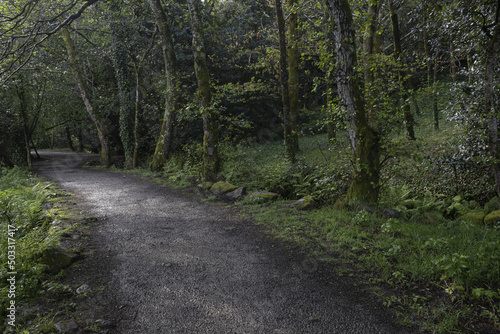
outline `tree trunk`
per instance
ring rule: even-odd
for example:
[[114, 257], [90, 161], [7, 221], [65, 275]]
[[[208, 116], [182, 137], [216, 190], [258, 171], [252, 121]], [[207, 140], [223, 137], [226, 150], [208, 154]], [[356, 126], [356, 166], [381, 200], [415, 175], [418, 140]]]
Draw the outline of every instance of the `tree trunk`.
[[188, 0], [187, 2], [191, 18], [193, 30], [193, 38], [192, 45], [194, 56], [194, 63], [195, 71], [198, 83], [198, 89], [197, 96], [200, 107], [203, 112], [203, 124], [204, 128], [203, 147], [203, 158], [204, 166], [203, 170], [204, 178], [209, 181], [216, 181], [220, 165], [218, 153], [218, 120], [217, 113], [212, 104], [212, 98], [210, 84], [210, 76], [206, 62], [206, 56], [200, 14], [200, 0]]
[[348, 0], [327, 0], [328, 7], [335, 22], [335, 31], [337, 50], [338, 90], [341, 103], [348, 111], [351, 130], [350, 139], [354, 152], [353, 156], [354, 176], [347, 195], [347, 202], [362, 201], [372, 203], [378, 203], [379, 187], [380, 159], [380, 143], [379, 133], [369, 125], [365, 109], [365, 102], [361, 92], [361, 81], [355, 70], [357, 64], [355, 36], [352, 14]]
[[168, 18], [161, 4], [160, 0], [148, 0], [156, 21], [160, 34], [164, 59], [166, 83], [165, 101], [165, 110], [160, 135], [156, 147], [151, 168], [154, 171], [159, 171], [163, 168], [164, 164], [170, 153], [173, 139], [174, 124], [176, 119], [176, 115], [178, 108], [178, 101], [180, 94], [178, 81], [179, 77], [176, 60], [174, 45], [169, 23]]
[[422, 31], [423, 39], [424, 53], [427, 70], [427, 86], [429, 87], [431, 86], [432, 78], [432, 64], [430, 60], [430, 55], [428, 39], [427, 25], [427, 9], [425, 6], [425, 12], [426, 12], [423, 16], [424, 20], [424, 23]]
[[376, 41], [378, 12], [379, 8], [378, 4], [374, 4], [370, 3], [368, 10], [368, 16], [367, 18], [368, 22], [365, 28], [365, 32], [363, 38], [363, 51], [362, 55], [363, 59], [364, 69], [365, 96], [368, 119], [370, 125], [376, 127], [378, 123], [378, 116], [374, 106], [376, 103], [376, 98], [378, 94], [379, 87], [374, 87], [375, 74], [371, 67], [373, 59], [373, 55], [378, 52]]
[[[495, 95], [494, 90], [495, 84], [494, 80], [497, 63], [498, 54], [500, 50], [500, 22], [496, 22], [495, 29], [487, 49], [487, 57], [485, 69], [485, 112], [488, 118], [488, 130], [489, 148], [492, 161], [492, 167], [495, 179], [495, 190], [500, 198], [500, 151], [498, 147], [498, 112], [495, 108]], [[499, 0], [497, 5], [500, 9], [500, 0]]]
[[292, 163], [296, 163], [296, 155], [299, 149], [298, 136], [297, 130], [298, 124], [299, 98], [299, 58], [298, 39], [297, 35], [298, 31], [298, 27], [297, 0], [288, 0], [288, 5], [290, 12], [288, 24], [288, 71], [290, 107], [289, 129], [285, 131], [285, 141], [287, 157]]
[[120, 7], [118, 1], [115, 0], [110, 3], [111, 14], [112, 46], [112, 59], [117, 85], [120, 108], [119, 119], [119, 132], [121, 141], [123, 145], [125, 157], [125, 168], [133, 168], [134, 139], [134, 115], [133, 92], [131, 74], [128, 65], [128, 54], [123, 42], [126, 37], [126, 32], [121, 22], [122, 18], [120, 15]]
[[285, 148], [288, 156], [288, 144], [291, 137], [290, 114], [290, 100], [289, 83], [288, 60], [285, 26], [285, 21], [284, 19], [281, 0], [275, 0], [275, 6], [277, 19], [278, 29], [280, 57], [279, 60], [280, 78], [280, 82], [282, 101], [282, 113], [284, 128]]
[[107, 167], [111, 166], [111, 159], [109, 145], [108, 130], [104, 123], [96, 111], [92, 103], [89, 93], [79, 69], [76, 59], [76, 53], [73, 42], [71, 38], [70, 33], [67, 27], [61, 28], [63, 38], [68, 54], [68, 60], [74, 74], [78, 90], [85, 105], [88, 113], [96, 128], [101, 146], [101, 162]]
[[[327, 92], [326, 90], [326, 100], [327, 122], [327, 132], [329, 140], [335, 140], [337, 130], [336, 121], [335, 117], [332, 112], [332, 108], [335, 102], [334, 93], [334, 76], [333, 72], [332, 67], [325, 66], [326, 70], [325, 72]], [[335, 24], [333, 19], [331, 16], [327, 6], [324, 6], [324, 32], [327, 37], [327, 53], [332, 54], [334, 53], [333, 37], [332, 36], [335, 29]]]
[[400, 83], [402, 87], [403, 113], [406, 125], [407, 135], [410, 140], [415, 140], [414, 125], [414, 118], [409, 101], [409, 93], [410, 87], [409, 80], [406, 76], [406, 71], [402, 69], [404, 65], [401, 38], [398, 16], [392, 0], [388, 0], [389, 4], [392, 27], [393, 32], [394, 44], [394, 56], [396, 61], [399, 65], [398, 75]]
[[439, 61], [437, 58], [435, 61], [433, 72], [433, 88], [432, 92], [433, 104], [433, 110], [434, 128], [435, 130], [439, 130], [439, 109], [438, 104], [437, 83], [437, 75], [438, 71]]

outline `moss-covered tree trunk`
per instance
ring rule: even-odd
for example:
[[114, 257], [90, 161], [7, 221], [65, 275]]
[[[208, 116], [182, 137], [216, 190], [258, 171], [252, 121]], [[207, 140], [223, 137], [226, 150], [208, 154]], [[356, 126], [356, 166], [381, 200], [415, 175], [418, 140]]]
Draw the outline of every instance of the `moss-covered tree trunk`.
[[376, 77], [376, 73], [372, 67], [373, 56], [377, 53], [379, 48], [377, 36], [379, 4], [377, 3], [370, 3], [368, 9], [367, 22], [363, 38], [363, 53], [362, 53], [364, 69], [364, 80], [365, 92], [366, 110], [369, 123], [373, 126], [376, 127], [378, 123], [378, 114], [376, 108], [376, 99], [379, 93], [380, 87], [376, 87], [374, 84]]
[[[288, 0], [289, 17], [288, 22], [288, 71], [289, 93], [289, 99], [290, 115], [289, 120], [288, 129], [285, 129], [285, 142], [287, 157], [293, 164], [296, 160], [296, 155], [299, 149], [298, 136], [298, 123], [299, 101], [299, 57], [300, 59], [298, 43], [298, 25], [297, 0]], [[288, 126], [285, 122], [285, 128]]]
[[403, 68], [404, 64], [400, 31], [398, 15], [396, 9], [392, 0], [388, 0], [388, 4], [390, 9], [390, 13], [394, 42], [394, 56], [397, 63], [399, 63], [399, 69], [398, 71], [399, 81], [402, 87], [403, 113], [406, 125], [407, 135], [410, 140], [415, 140], [414, 125], [414, 118], [409, 101], [410, 95], [409, 96], [410, 86], [409, 79], [406, 74], [406, 72]]
[[275, 7], [278, 27], [279, 45], [279, 55], [280, 83], [282, 102], [282, 113], [284, 128], [285, 150], [287, 150], [289, 139], [291, 138], [290, 113], [289, 75], [288, 68], [288, 56], [287, 52], [286, 29], [281, 0], [275, 0]]
[[[329, 64], [325, 64], [326, 90], [326, 105], [327, 117], [326, 122], [328, 138], [330, 140], [336, 139], [337, 126], [335, 117], [332, 112], [332, 108], [335, 102], [335, 94], [334, 89], [335, 79], [333, 67]], [[332, 56], [334, 52], [334, 46], [333, 39], [334, 41], [333, 33], [335, 26], [334, 20], [331, 16], [327, 6], [324, 6], [324, 33], [327, 38], [327, 53]]]
[[[495, 71], [497, 67], [498, 57], [500, 50], [500, 22], [496, 22], [493, 34], [487, 47], [485, 74], [485, 114], [488, 118], [488, 128], [489, 148], [492, 161], [492, 167], [495, 179], [495, 190], [500, 198], [500, 150], [498, 146], [498, 109], [497, 111], [498, 105], [495, 104], [495, 93], [494, 89], [497, 84], [494, 80], [495, 76]], [[497, 0], [497, 13], [500, 12], [500, 0]]]
[[378, 203], [380, 166], [380, 137], [378, 132], [370, 125], [366, 114], [364, 97], [361, 92], [361, 80], [355, 70], [357, 64], [355, 36], [352, 14], [348, 0], [327, 0], [328, 7], [335, 21], [335, 34], [337, 49], [337, 86], [340, 100], [343, 107], [348, 111], [350, 126], [354, 126], [354, 148], [353, 159], [354, 171], [353, 180], [348, 191], [347, 202], [361, 201], [371, 203]]
[[200, 0], [188, 0], [187, 2], [191, 18], [193, 33], [193, 38], [192, 45], [194, 56], [194, 63], [195, 71], [198, 83], [198, 91], [197, 96], [200, 108], [203, 110], [203, 124], [204, 128], [203, 147], [203, 158], [204, 166], [203, 170], [204, 178], [209, 181], [216, 181], [220, 164], [218, 152], [218, 118], [217, 111], [213, 108], [210, 84], [210, 74], [206, 62], [206, 55], [203, 37], [202, 23], [200, 16]]
[[101, 163], [108, 167], [111, 166], [111, 158], [109, 144], [109, 132], [105, 124], [98, 114], [94, 107], [89, 93], [78, 66], [76, 53], [70, 33], [67, 27], [61, 28], [63, 38], [68, 55], [68, 60], [73, 72], [79, 93], [86, 107], [87, 111], [97, 130], [99, 139], [101, 146]]
[[117, 83], [119, 103], [120, 104], [119, 121], [119, 132], [124, 151], [125, 159], [125, 168], [133, 168], [134, 141], [134, 107], [133, 84], [132, 75], [128, 65], [129, 59], [127, 51], [124, 42], [127, 36], [127, 32], [123, 24], [123, 18], [120, 14], [120, 4], [117, 0], [113, 0], [110, 4], [111, 13], [112, 47], [111, 56], [115, 72], [115, 76]]
[[162, 43], [162, 48], [164, 59], [166, 84], [165, 99], [165, 110], [160, 134], [156, 146], [151, 169], [154, 171], [159, 171], [163, 168], [164, 164], [170, 153], [174, 134], [174, 125], [178, 108], [178, 102], [180, 95], [179, 77], [173, 40], [170, 27], [167, 16], [160, 0], [147, 0], [154, 15]]

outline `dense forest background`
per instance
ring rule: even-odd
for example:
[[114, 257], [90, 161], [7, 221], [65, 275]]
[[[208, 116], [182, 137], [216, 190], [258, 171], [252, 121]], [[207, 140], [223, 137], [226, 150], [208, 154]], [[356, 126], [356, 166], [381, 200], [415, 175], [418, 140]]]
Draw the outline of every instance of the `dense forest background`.
[[[326, 133], [332, 145], [323, 147], [329, 151], [348, 151], [351, 168], [332, 170], [329, 165], [325, 174], [337, 175], [343, 180], [347, 201], [378, 202], [382, 185], [388, 181], [387, 167], [424, 159], [449, 180], [448, 176], [465, 177], [484, 193], [475, 199], [485, 202], [499, 192], [499, 168], [497, 144], [499, 5], [496, 1], [274, 1], [256, 0], [234, 1], [2, 1], [1, 6], [1, 128], [0, 157], [2, 165], [31, 164], [32, 149], [63, 147], [81, 151], [100, 152], [103, 164], [111, 166], [113, 156], [124, 156], [124, 168], [142, 166], [158, 171], [174, 164], [176, 170], [188, 168], [208, 181], [227, 177], [237, 172], [234, 165], [228, 173], [236, 147], [284, 139], [282, 160], [296, 166], [301, 153], [299, 138]], [[457, 133], [439, 139], [439, 146], [449, 145], [448, 150], [416, 156], [428, 134], [420, 132], [427, 119], [437, 132], [449, 123]], [[463, 193], [464, 189], [452, 187], [455, 192]]]
[[[147, 171], [157, 178], [208, 188], [220, 180], [251, 191], [266, 190], [285, 200], [270, 204], [266, 198], [249, 196], [238, 202], [273, 234], [334, 265], [339, 275], [354, 275], [356, 268], [367, 281], [393, 289], [390, 295], [377, 285], [375, 293], [408, 324], [420, 323], [420, 327], [434, 333], [497, 332], [500, 324], [500, 149], [498, 145], [500, 21], [500, 0], [142, 0], [0, 0], [0, 167], [31, 166], [40, 149], [62, 149], [99, 154], [103, 167]], [[20, 168], [1, 168], [0, 201], [4, 230], [14, 217], [22, 223], [23, 194], [29, 194], [28, 185], [11, 192], [18, 179], [28, 178]], [[32, 290], [36, 292], [41, 271], [32, 273]], [[30, 227], [46, 223], [35, 217], [25, 230], [36, 231]], [[300, 199], [315, 210], [289, 205]], [[41, 202], [29, 208], [40, 215]]]

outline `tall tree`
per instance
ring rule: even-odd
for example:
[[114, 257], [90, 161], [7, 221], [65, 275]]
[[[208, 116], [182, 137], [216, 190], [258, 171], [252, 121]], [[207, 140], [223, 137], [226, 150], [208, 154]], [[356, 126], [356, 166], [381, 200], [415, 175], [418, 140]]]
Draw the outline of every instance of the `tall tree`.
[[121, 141], [124, 149], [125, 159], [125, 168], [133, 168], [134, 143], [134, 101], [132, 75], [128, 65], [129, 59], [125, 43], [128, 35], [128, 30], [125, 26], [125, 19], [121, 11], [123, 6], [120, 0], [114, 0], [110, 2], [111, 17], [112, 47], [111, 56], [115, 72], [115, 76], [117, 83], [118, 95], [120, 107], [119, 118], [119, 132]]
[[299, 149], [298, 136], [298, 129], [299, 95], [299, 57], [300, 59], [298, 41], [298, 5], [297, 0], [288, 0], [288, 10], [290, 11], [288, 21], [288, 64], [289, 106], [289, 115], [288, 124], [285, 123], [285, 141], [287, 156], [290, 161], [294, 163], [296, 160], [296, 155]]
[[373, 203], [378, 203], [380, 166], [380, 137], [378, 132], [368, 123], [359, 75], [355, 70], [357, 64], [356, 49], [356, 38], [353, 23], [352, 12], [348, 0], [327, 0], [327, 4], [331, 14], [335, 21], [335, 36], [337, 48], [337, 87], [340, 101], [342, 106], [347, 112], [351, 130], [349, 134], [353, 152], [354, 176], [347, 195], [347, 201], [352, 202], [361, 201]]
[[180, 94], [179, 74], [171, 30], [168, 18], [160, 0], [147, 0], [150, 6], [156, 21], [161, 41], [164, 60], [166, 85], [165, 98], [165, 108], [161, 131], [157, 143], [151, 167], [153, 171], [160, 171], [163, 167], [166, 160], [170, 153], [174, 134], [174, 125], [179, 106], [178, 105]]
[[288, 155], [294, 151], [289, 152], [289, 144], [291, 140], [292, 133], [291, 128], [290, 103], [289, 81], [288, 60], [286, 32], [286, 25], [283, 13], [283, 9], [281, 0], [275, 0], [275, 7], [278, 27], [279, 47], [279, 64], [280, 82], [282, 105], [282, 114], [284, 126], [285, 149]]
[[485, 97], [484, 103], [485, 107], [485, 112], [488, 118], [488, 133], [490, 154], [493, 161], [492, 166], [495, 179], [495, 189], [499, 197], [500, 195], [500, 150], [498, 146], [498, 101], [495, 103], [495, 84], [494, 80], [497, 67], [498, 58], [498, 54], [500, 51], [500, 0], [497, 0], [497, 5], [495, 17], [495, 21], [492, 26], [494, 29], [493, 34], [488, 34], [490, 39], [486, 49], [485, 83], [485, 87], [484, 91]]
[[61, 28], [64, 43], [68, 54], [68, 61], [75, 77], [76, 84], [81, 97], [85, 105], [87, 111], [97, 130], [99, 139], [101, 146], [101, 162], [108, 167], [111, 166], [111, 159], [109, 143], [109, 131], [106, 125], [97, 112], [92, 102], [91, 96], [85, 82], [77, 61], [77, 56], [73, 41], [68, 28], [66, 27]]
[[204, 133], [203, 140], [203, 160], [204, 164], [203, 173], [206, 180], [212, 181], [216, 180], [220, 165], [218, 151], [218, 115], [212, 103], [212, 97], [210, 85], [210, 74], [207, 67], [205, 45], [204, 46], [202, 23], [200, 15], [200, 0], [187, 0], [187, 2], [191, 18], [193, 33], [192, 45], [194, 56], [194, 66], [198, 84], [198, 88], [197, 97], [199, 105], [202, 110], [203, 120], [203, 129]]
[[396, 7], [393, 0], [388, 0], [394, 41], [394, 56], [398, 65], [399, 70], [398, 71], [399, 81], [402, 87], [403, 113], [406, 125], [407, 134], [410, 140], [415, 140], [414, 125], [414, 118], [409, 101], [410, 82], [406, 72], [403, 68], [405, 66], [403, 58], [404, 57], [402, 48], [401, 35], [399, 24], [399, 20]]

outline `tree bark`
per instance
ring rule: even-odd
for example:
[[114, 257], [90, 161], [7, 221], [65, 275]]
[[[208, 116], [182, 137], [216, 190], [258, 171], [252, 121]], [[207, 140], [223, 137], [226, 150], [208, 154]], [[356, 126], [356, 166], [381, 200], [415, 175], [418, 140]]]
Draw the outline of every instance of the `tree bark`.
[[85, 105], [87, 111], [97, 130], [99, 139], [101, 146], [101, 162], [107, 167], [111, 167], [111, 158], [109, 146], [109, 132], [106, 126], [96, 111], [94, 107], [89, 93], [79, 69], [76, 58], [77, 58], [73, 42], [71, 38], [70, 33], [67, 27], [61, 28], [63, 38], [68, 54], [68, 60], [74, 74], [78, 90]]
[[275, 7], [278, 27], [279, 45], [279, 56], [280, 82], [282, 102], [282, 113], [284, 128], [284, 136], [286, 153], [288, 156], [288, 149], [291, 136], [290, 103], [289, 81], [288, 60], [286, 33], [285, 21], [283, 13], [281, 0], [275, 0]]
[[404, 65], [401, 39], [401, 35], [399, 27], [399, 21], [397, 13], [392, 0], [388, 0], [389, 7], [393, 33], [394, 43], [394, 56], [396, 61], [399, 65], [398, 75], [400, 83], [402, 87], [403, 111], [403, 115], [405, 120], [407, 133], [409, 140], [415, 140], [414, 125], [414, 118], [409, 101], [409, 93], [410, 87], [409, 80], [406, 76], [406, 71], [402, 69]]
[[287, 157], [292, 163], [296, 163], [296, 155], [299, 149], [298, 136], [297, 128], [298, 124], [299, 98], [299, 58], [298, 39], [297, 35], [298, 31], [298, 27], [297, 0], [288, 0], [288, 6], [290, 11], [288, 23], [288, 72], [290, 108], [289, 129], [285, 131], [285, 142]]
[[206, 55], [203, 37], [203, 32], [201, 24], [200, 11], [200, 0], [187, 0], [189, 10], [193, 29], [193, 38], [192, 45], [194, 56], [194, 63], [195, 71], [198, 83], [198, 89], [197, 96], [199, 105], [203, 112], [203, 125], [204, 129], [203, 146], [203, 158], [204, 166], [203, 170], [204, 178], [209, 181], [216, 181], [220, 164], [218, 152], [218, 118], [217, 113], [212, 104], [212, 97], [210, 85], [210, 76], [206, 62]]
[[353, 154], [354, 176], [347, 195], [347, 202], [354, 202], [361, 201], [372, 203], [378, 203], [379, 187], [380, 159], [380, 142], [379, 133], [369, 125], [365, 109], [365, 102], [361, 92], [361, 82], [359, 76], [355, 71], [357, 63], [355, 37], [352, 14], [348, 0], [327, 0], [328, 7], [335, 22], [335, 32], [337, 51], [337, 57], [338, 81], [337, 85], [341, 104], [348, 111], [349, 117], [350, 137]]
[[118, 95], [120, 107], [119, 120], [119, 132], [121, 141], [123, 145], [125, 157], [125, 168], [133, 168], [134, 141], [134, 112], [132, 80], [130, 71], [128, 65], [128, 56], [127, 51], [123, 42], [126, 37], [126, 32], [123, 27], [121, 22], [122, 18], [120, 15], [120, 7], [118, 1], [115, 0], [110, 3], [111, 14], [112, 46], [112, 59], [118, 91]]
[[368, 10], [368, 22], [365, 28], [365, 31], [363, 39], [363, 55], [362, 53], [364, 68], [365, 96], [367, 113], [369, 122], [373, 127], [377, 127], [378, 121], [378, 115], [375, 109], [376, 99], [379, 88], [374, 86], [375, 74], [371, 67], [371, 64], [373, 60], [373, 56], [378, 52], [378, 46], [376, 42], [377, 21], [378, 17], [379, 5], [376, 3], [370, 3]]
[[[495, 84], [494, 79], [498, 58], [498, 54], [500, 50], [500, 22], [496, 22], [495, 29], [487, 49], [485, 72], [485, 111], [488, 118], [488, 128], [489, 148], [492, 161], [492, 165], [495, 181], [495, 190], [500, 198], [500, 151], [498, 147], [498, 110], [496, 110], [495, 101], [495, 94], [494, 90]], [[499, 0], [497, 5], [500, 9], [500, 0]]]
[[173, 40], [170, 27], [166, 13], [161, 4], [160, 0], [148, 0], [152, 11], [156, 21], [162, 43], [162, 49], [164, 58], [166, 82], [165, 103], [165, 110], [160, 135], [156, 147], [151, 168], [154, 171], [159, 171], [163, 168], [164, 164], [170, 153], [173, 139], [174, 125], [178, 108], [178, 102], [180, 94], [180, 89], [178, 81], [179, 77]]

